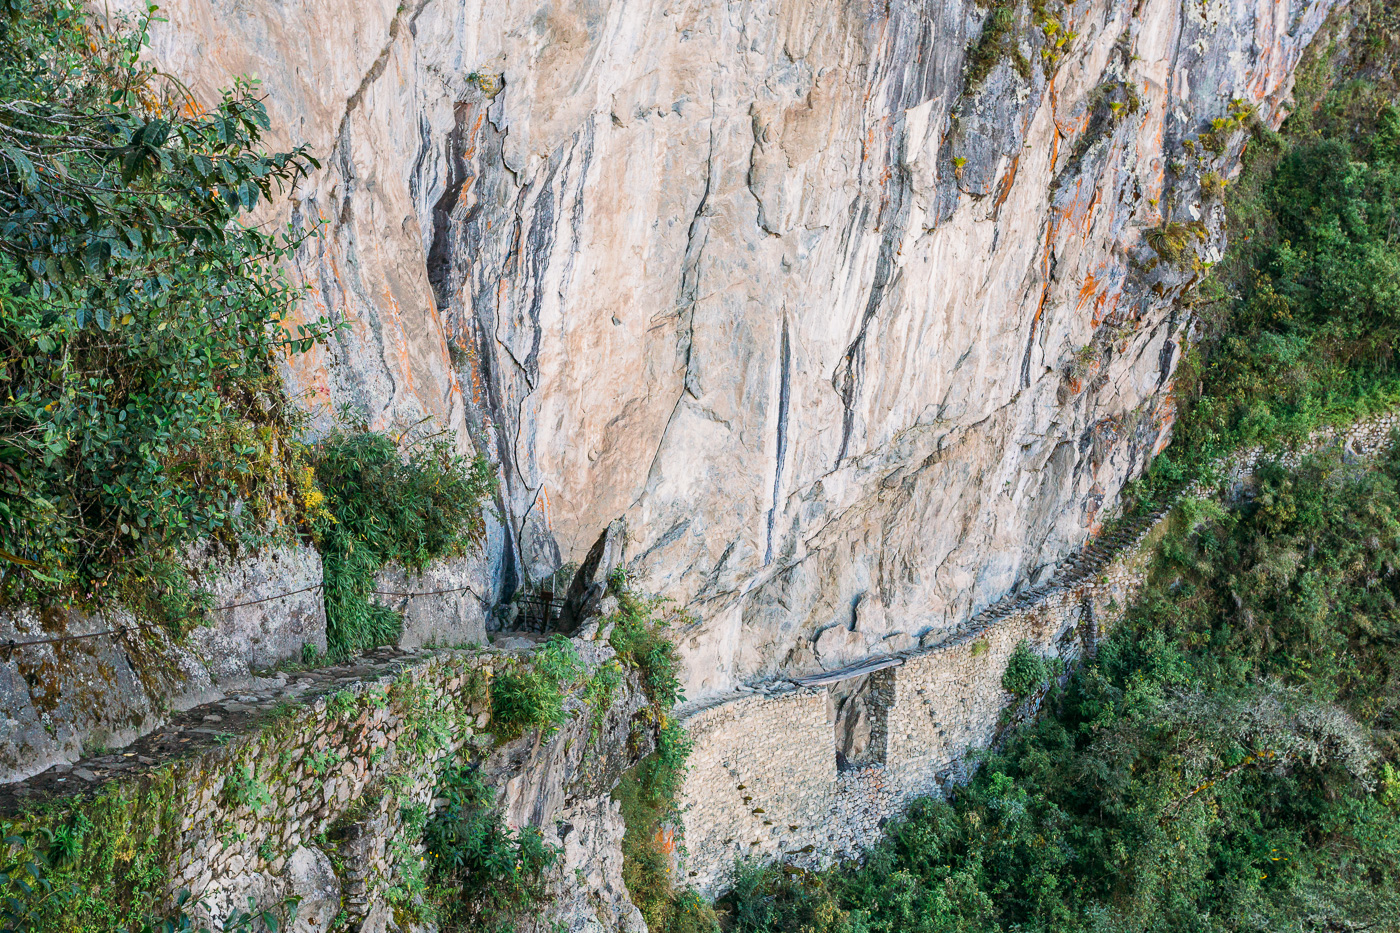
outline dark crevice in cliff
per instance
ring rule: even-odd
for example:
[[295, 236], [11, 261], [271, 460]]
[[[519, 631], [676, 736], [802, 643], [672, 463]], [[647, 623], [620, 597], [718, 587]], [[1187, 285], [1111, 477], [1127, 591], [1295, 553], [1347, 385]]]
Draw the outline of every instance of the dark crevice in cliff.
[[888, 182], [889, 191], [877, 222], [878, 228], [883, 231], [872, 284], [857, 334], [833, 374], [832, 385], [841, 399], [843, 408], [841, 443], [834, 467], [838, 468], [848, 455], [855, 424], [855, 408], [864, 372], [866, 343], [870, 327], [878, 312], [888, 291], [897, 279], [897, 254], [908, 224], [910, 181], [907, 168], [896, 161], [900, 168]]
[[1179, 325], [1180, 309], [1178, 305], [1173, 303], [1166, 329], [1166, 334], [1159, 356], [1159, 373], [1157, 385], [1159, 389], [1165, 387], [1174, 370], [1175, 353], [1177, 345], [1171, 338]]
[[767, 543], [764, 566], [771, 565], [773, 558], [773, 543], [776, 518], [780, 503], [781, 487], [787, 444], [787, 424], [790, 396], [791, 357], [789, 327], [785, 316], [781, 327], [780, 354], [779, 403], [777, 422], [776, 457], [772, 504], [767, 517]]
[[[521, 367], [531, 393], [538, 387], [538, 358], [542, 337], [540, 318], [547, 273], [554, 246], [556, 201], [555, 196], [555, 184], [558, 173], [558, 164], [552, 161], [535, 203], [529, 230], [526, 235], [524, 257], [524, 278], [529, 284], [529, 304], [525, 317], [531, 329], [531, 343]], [[517, 418], [522, 424], [524, 419]]]
[[[1047, 256], [1045, 277], [1041, 284], [1041, 299], [1031, 323], [1020, 369], [1020, 384], [1022, 389], [1028, 389], [1031, 384], [1030, 367], [1035, 343], [1039, 330], [1039, 326], [1045, 310], [1050, 282], [1054, 281], [1057, 262], [1053, 246], [1047, 248]], [[1048, 239], [1052, 234], [1052, 227], [1047, 223], [1043, 235]]]
[[471, 103], [463, 101], [454, 105], [454, 128], [446, 138], [446, 174], [443, 193], [432, 208], [433, 233], [427, 259], [427, 273], [439, 310], [447, 309], [452, 302], [454, 259], [454, 240], [452, 218], [471, 173], [465, 154], [471, 143], [467, 133], [467, 119], [475, 109]]
[[[454, 125], [446, 139], [444, 190], [432, 207], [433, 228], [426, 259], [426, 271], [453, 354], [453, 366], [467, 386], [467, 427], [478, 450], [492, 453], [502, 478], [495, 497], [502, 535], [500, 578], [500, 596], [508, 600], [523, 580], [520, 559], [521, 530], [515, 519], [522, 480], [511, 429], [519, 420], [507, 416], [507, 400], [511, 397], [509, 365], [521, 366], [497, 335], [496, 278], [517, 264], [520, 238], [518, 215], [523, 192], [515, 191], [515, 180], [502, 156], [506, 132], [487, 116], [493, 97], [477, 86], [454, 105]], [[410, 185], [415, 198], [421, 189], [422, 170], [427, 167], [431, 141], [426, 139]], [[486, 232], [494, 228], [511, 231], [504, 237], [495, 237], [496, 248], [486, 246]]]

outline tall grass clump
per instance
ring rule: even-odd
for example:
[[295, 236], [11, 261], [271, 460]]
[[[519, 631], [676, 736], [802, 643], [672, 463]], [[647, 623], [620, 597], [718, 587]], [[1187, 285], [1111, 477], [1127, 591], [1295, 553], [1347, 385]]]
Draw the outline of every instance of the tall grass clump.
[[461, 554], [480, 544], [486, 531], [482, 505], [493, 487], [493, 476], [485, 460], [458, 455], [449, 442], [439, 439], [412, 444], [405, 451], [389, 436], [354, 427], [334, 433], [314, 449], [315, 481], [326, 497], [325, 516], [317, 521], [315, 531], [323, 556], [328, 655], [335, 660], [397, 639], [401, 621], [396, 612], [374, 599], [374, 575], [391, 562], [416, 571], [434, 559]]

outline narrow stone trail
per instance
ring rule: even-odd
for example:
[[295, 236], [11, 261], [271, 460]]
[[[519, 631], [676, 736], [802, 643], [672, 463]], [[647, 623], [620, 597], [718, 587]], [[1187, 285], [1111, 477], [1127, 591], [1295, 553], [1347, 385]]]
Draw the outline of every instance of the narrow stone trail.
[[111, 782], [134, 778], [171, 760], [197, 754], [258, 730], [280, 709], [308, 704], [326, 695], [360, 684], [392, 682], [406, 667], [433, 657], [434, 651], [405, 651], [388, 647], [372, 650], [354, 661], [313, 670], [275, 673], [272, 677], [260, 678], [247, 691], [173, 714], [164, 726], [115, 751], [89, 755], [70, 765], [58, 765], [22, 781], [0, 785], [0, 814], [14, 814], [24, 807], [63, 798], [95, 793]]

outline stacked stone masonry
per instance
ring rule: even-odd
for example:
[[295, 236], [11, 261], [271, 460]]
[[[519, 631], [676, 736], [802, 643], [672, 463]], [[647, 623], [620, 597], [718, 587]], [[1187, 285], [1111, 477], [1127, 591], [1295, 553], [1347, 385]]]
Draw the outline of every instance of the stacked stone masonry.
[[[886, 659], [870, 659], [836, 671], [763, 686], [686, 713], [685, 720], [695, 746], [682, 794], [683, 870], [690, 884], [711, 895], [721, 892], [739, 859], [779, 860], [810, 869], [857, 856], [878, 838], [880, 827], [917, 797], [935, 794], [965, 778], [967, 753], [990, 745], [1004, 726], [1034, 712], [1039, 696], [1020, 703], [1000, 686], [1010, 655], [1023, 640], [1038, 654], [1075, 664], [1134, 599], [1145, 578], [1151, 541], [1170, 508], [1164, 507], [1122, 525], [1065, 562], [1048, 584], [1007, 598], [975, 615], [957, 634]], [[1320, 428], [1305, 442], [1284, 451], [1246, 450], [1219, 464], [1217, 483], [1197, 482], [1172, 497], [1221, 495], [1230, 500], [1246, 493], [1252, 473], [1266, 459], [1294, 467], [1309, 453], [1338, 448], [1344, 459], [1375, 457], [1390, 448], [1400, 416], [1388, 413], [1345, 428]], [[836, 717], [827, 684], [863, 675], [880, 663], [889, 665], [873, 674], [871, 748], [863, 766], [838, 772], [836, 757]]]
[[[566, 703], [573, 719], [547, 740], [533, 734], [502, 744], [490, 732], [489, 682], [495, 668], [514, 662], [514, 654], [491, 649], [412, 653], [383, 649], [354, 664], [279, 678], [253, 693], [177, 714], [166, 726], [116, 753], [99, 755], [0, 788], [0, 813], [20, 822], [61, 819], [93, 795], [107, 795], [129, 807], [159, 808], [174, 834], [169, 843], [168, 894], [186, 890], [199, 898], [198, 912], [207, 924], [248, 902], [275, 909], [289, 897], [301, 898], [293, 933], [325, 933], [332, 928], [374, 933], [431, 929], [396, 921], [388, 892], [399, 883], [406, 861], [421, 859], [421, 845], [405, 828], [404, 812], [433, 806], [435, 786], [448, 759], [472, 760], [497, 796], [510, 826], [536, 825], [565, 855], [551, 883], [549, 925], [569, 931], [645, 930], [621, 880], [621, 815], [608, 793], [619, 775], [649, 749], [634, 727], [646, 699], [632, 678], [625, 680], [598, 723], [575, 696]], [[614, 655], [600, 643], [577, 646], [591, 668]], [[575, 867], [593, 875], [592, 898], [573, 897]]]

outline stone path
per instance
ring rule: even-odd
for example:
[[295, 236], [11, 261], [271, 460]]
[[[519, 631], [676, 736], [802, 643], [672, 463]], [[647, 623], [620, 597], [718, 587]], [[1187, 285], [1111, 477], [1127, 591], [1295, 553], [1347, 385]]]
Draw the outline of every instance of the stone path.
[[[1127, 517], [1060, 563], [1048, 581], [988, 605], [952, 631], [927, 634], [918, 648], [863, 659], [838, 669], [747, 686], [678, 710], [693, 740], [692, 766], [684, 787], [683, 822], [692, 851], [686, 861], [686, 875], [702, 892], [719, 893], [736, 858], [776, 859], [805, 868], [819, 868], [833, 861], [856, 858], [879, 839], [884, 821], [899, 815], [913, 798], [964, 780], [968, 752], [997, 744], [1012, 725], [1035, 717], [1045, 689], [1016, 703], [999, 689], [1007, 662], [1021, 642], [1074, 663], [1093, 650], [1103, 631], [1132, 602], [1145, 577], [1150, 554], [1143, 542], [1185, 496], [1218, 496], [1230, 502], [1248, 494], [1251, 477], [1266, 454], [1256, 447], [1219, 462], [1211, 479], [1176, 488], [1158, 508]], [[865, 710], [878, 763], [840, 772], [830, 758], [841, 739], [832, 732], [828, 685], [858, 677], [870, 677]], [[1373, 458], [1390, 448], [1400, 415], [1387, 414], [1340, 429], [1321, 428], [1302, 444], [1269, 456], [1289, 468], [1316, 451], [1339, 448], [1347, 463]]]
[[[937, 635], [937, 640], [894, 654], [866, 658], [841, 668], [754, 687], [743, 687], [728, 695], [704, 702], [703, 707], [725, 702], [743, 694], [788, 689], [787, 683], [809, 687], [822, 686], [905, 663], [907, 659], [925, 654], [943, 644], [973, 635], [1017, 612], [1031, 608], [1048, 599], [1092, 581], [1119, 556], [1136, 548], [1148, 533], [1183, 497], [1200, 493], [1200, 482], [1180, 486], [1168, 494], [1162, 507], [1127, 518], [1062, 561], [1050, 582], [1008, 595], [979, 611], [957, 628]], [[1284, 465], [1296, 466], [1306, 455], [1333, 446], [1341, 446], [1345, 456], [1362, 459], [1389, 448], [1392, 431], [1400, 426], [1400, 414], [1383, 414], [1341, 429], [1321, 428], [1296, 449], [1284, 451], [1277, 456]], [[1266, 454], [1261, 448], [1252, 448], [1241, 452], [1218, 466], [1228, 480], [1238, 484]]]
[[86, 756], [72, 765], [58, 765], [22, 781], [0, 785], [0, 814], [14, 814], [23, 808], [55, 799], [94, 793], [111, 781], [133, 777], [170, 760], [194, 754], [256, 730], [273, 713], [287, 704], [300, 705], [360, 682], [391, 682], [405, 666], [431, 657], [435, 652], [378, 648], [348, 663], [307, 671], [278, 673], [256, 679], [248, 691], [174, 714], [165, 725], [116, 752]]
[[908, 660], [932, 653], [948, 643], [973, 636], [1011, 615], [1031, 608], [1059, 594], [1076, 589], [1103, 573], [1114, 560], [1135, 548], [1187, 490], [1183, 489], [1168, 497], [1167, 505], [1127, 520], [1065, 559], [1049, 582], [1022, 592], [1010, 594], [983, 609], [955, 629], [937, 634], [937, 639], [894, 654], [869, 657], [841, 668], [797, 677], [780, 679], [757, 685], [741, 685], [730, 692], [680, 707], [676, 713], [686, 716], [756, 693], [778, 695], [800, 688], [826, 686], [847, 679], [902, 665]]

